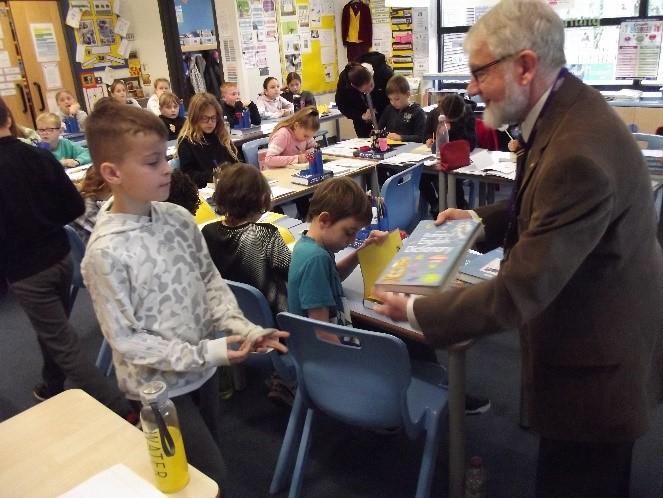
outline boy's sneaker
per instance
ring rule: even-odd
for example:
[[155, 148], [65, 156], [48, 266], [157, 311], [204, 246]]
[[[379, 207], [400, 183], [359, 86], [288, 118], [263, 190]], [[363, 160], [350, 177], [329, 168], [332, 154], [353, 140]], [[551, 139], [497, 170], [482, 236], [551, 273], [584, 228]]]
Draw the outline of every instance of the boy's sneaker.
[[477, 397], [466, 395], [465, 400], [465, 415], [477, 415], [482, 414], [488, 411], [491, 407], [491, 403], [489, 399]]
[[63, 389], [57, 389], [49, 388], [46, 384], [42, 383], [34, 387], [32, 392], [33, 396], [37, 401], [41, 402], [46, 400], [54, 396], [63, 392]]

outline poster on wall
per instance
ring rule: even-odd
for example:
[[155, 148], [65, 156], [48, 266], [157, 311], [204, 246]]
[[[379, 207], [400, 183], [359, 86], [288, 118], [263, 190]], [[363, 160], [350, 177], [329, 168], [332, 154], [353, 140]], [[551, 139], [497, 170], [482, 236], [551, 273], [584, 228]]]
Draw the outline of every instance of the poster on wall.
[[656, 79], [658, 75], [658, 67], [661, 50], [661, 40], [663, 32], [663, 21], [653, 20], [622, 22], [620, 26], [616, 71], [616, 78], [645, 78]]
[[30, 31], [34, 44], [36, 56], [36, 60], [39, 62], [56, 62], [60, 60], [56, 38], [53, 23], [32, 23], [30, 26]]
[[[114, 8], [114, 2], [119, 0], [69, 0], [69, 10], [77, 9], [81, 14], [74, 17], [78, 20], [78, 28], [72, 27], [77, 44], [76, 51], [76, 61], [81, 64], [82, 69], [87, 70], [97, 67], [118, 66], [124, 65], [127, 53], [123, 53], [123, 47], [126, 52], [126, 42], [122, 48], [123, 39], [116, 31], [116, 24], [119, 20]], [[121, 30], [128, 29], [128, 21]]]
[[390, 13], [392, 36], [392, 67], [395, 74], [400, 74], [406, 76], [412, 76], [414, 71], [414, 46], [412, 12], [412, 8], [392, 8]]
[[[217, 42], [215, 30], [213, 9], [211, 0], [175, 0], [176, 17], [179, 35], [180, 45], [183, 51], [196, 50], [200, 50], [201, 46], [207, 48], [216, 48]], [[246, 2], [246, 9], [248, 9], [248, 2]]]

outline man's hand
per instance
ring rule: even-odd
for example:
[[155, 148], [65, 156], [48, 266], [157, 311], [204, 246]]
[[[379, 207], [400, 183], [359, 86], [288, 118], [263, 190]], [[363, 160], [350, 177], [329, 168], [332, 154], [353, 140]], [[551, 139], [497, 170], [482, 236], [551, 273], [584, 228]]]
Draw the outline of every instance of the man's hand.
[[389, 133], [388, 133], [386, 138], [389, 140], [400, 141], [402, 141], [402, 136], [396, 133], [391, 132]]
[[437, 218], [434, 224], [439, 225], [449, 220], [453, 220], [470, 219], [471, 217], [469, 210], [464, 210], [453, 208], [449, 208], [439, 213]]
[[373, 294], [383, 303], [375, 305], [374, 310], [396, 321], [407, 321], [407, 306], [409, 295], [373, 290]]
[[370, 109], [367, 109], [362, 115], [362, 120], [363, 120], [367, 122], [371, 122], [372, 120]]
[[[252, 347], [252, 343], [248, 341], [243, 337], [239, 335], [231, 335], [226, 338], [228, 360], [230, 364], [235, 364], [243, 362], [247, 357]], [[230, 347], [234, 344], [238, 344], [240, 348], [234, 349]]]
[[255, 352], [263, 353], [273, 349], [286, 354], [288, 351], [287, 347], [278, 340], [289, 337], [289, 332], [276, 330], [276, 331], [261, 337], [253, 344]]

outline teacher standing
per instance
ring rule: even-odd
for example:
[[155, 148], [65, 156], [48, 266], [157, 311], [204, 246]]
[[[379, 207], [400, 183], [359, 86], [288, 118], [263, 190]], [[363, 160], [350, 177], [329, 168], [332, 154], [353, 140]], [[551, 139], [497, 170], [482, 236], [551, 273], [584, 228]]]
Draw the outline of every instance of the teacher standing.
[[649, 408], [661, 398], [663, 359], [663, 255], [656, 237], [656, 221], [649, 174], [641, 152], [625, 125], [599, 93], [564, 70], [564, 26], [549, 4], [539, 0], [503, 0], [472, 27], [465, 40], [472, 77], [467, 91], [487, 102], [484, 117], [487, 125], [520, 124], [524, 149], [518, 160], [515, 193], [511, 200], [480, 208], [474, 212], [451, 209], [439, 214], [438, 221], [476, 217], [483, 221], [485, 250], [503, 244], [506, 252], [497, 277], [477, 285], [417, 299], [383, 293], [384, 304], [379, 311], [395, 319], [407, 319], [438, 347], [518, 327], [520, 332], [523, 373], [531, 425], [540, 435], [536, 488], [536, 497], [628, 497], [633, 444], [649, 427]]
[[393, 70], [386, 62], [385, 56], [378, 52], [370, 52], [360, 56], [359, 61], [348, 63], [339, 76], [335, 98], [335, 103], [342, 114], [353, 121], [355, 131], [358, 137], [364, 138], [369, 137], [372, 127], [372, 119], [369, 109], [367, 95], [370, 95], [376, 114], [376, 122], [384, 109], [389, 103], [385, 90], [387, 82], [394, 74]]

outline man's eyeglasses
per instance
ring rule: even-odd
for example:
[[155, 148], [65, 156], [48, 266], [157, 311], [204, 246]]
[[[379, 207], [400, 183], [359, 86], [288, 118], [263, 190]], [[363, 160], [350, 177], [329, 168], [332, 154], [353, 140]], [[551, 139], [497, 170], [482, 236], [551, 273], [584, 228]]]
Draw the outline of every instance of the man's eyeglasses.
[[52, 127], [50, 128], [37, 128], [37, 132], [40, 133], [51, 132], [55, 132], [61, 129], [59, 128]]
[[200, 121], [203, 123], [207, 123], [216, 122], [218, 121], [218, 117], [217, 115], [213, 115], [209, 116], [203, 115], [202, 117], [201, 115]]
[[492, 67], [517, 54], [509, 54], [473, 69], [469, 69], [473, 79], [479, 83], [483, 81], [488, 73], [488, 70]]

